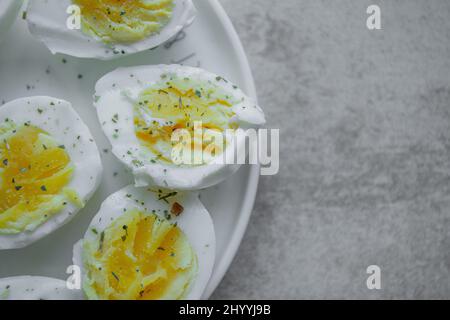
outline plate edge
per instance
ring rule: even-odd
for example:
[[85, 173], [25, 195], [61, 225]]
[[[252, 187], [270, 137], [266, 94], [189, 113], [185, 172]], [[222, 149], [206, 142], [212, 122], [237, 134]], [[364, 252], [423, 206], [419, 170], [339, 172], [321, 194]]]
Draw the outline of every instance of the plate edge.
[[[215, 271], [212, 276], [203, 296], [203, 299], [209, 299], [222, 281], [226, 273], [230, 267], [237, 253], [248, 226], [249, 222], [254, 206], [258, 189], [260, 172], [260, 165], [250, 165], [250, 172], [243, 203], [242, 210], [243, 214], [234, 231], [231, 242], [227, 247], [224, 254], [221, 259], [221, 263], [215, 266]], [[209, 4], [218, 17], [221, 23], [227, 31], [227, 35], [230, 39], [234, 50], [237, 54], [241, 69], [244, 75], [245, 87], [245, 92], [257, 101], [256, 87], [248, 58], [245, 52], [244, 48], [235, 28], [223, 7], [218, 0], [208, 0]], [[256, 187], [252, 188], [253, 184]]]

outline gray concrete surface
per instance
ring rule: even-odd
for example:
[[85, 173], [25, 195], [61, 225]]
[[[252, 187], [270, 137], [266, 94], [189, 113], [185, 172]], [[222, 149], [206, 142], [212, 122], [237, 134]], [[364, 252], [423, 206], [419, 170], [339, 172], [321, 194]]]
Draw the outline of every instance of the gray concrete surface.
[[[369, 1], [363, 0], [221, 0], [235, 25], [247, 51], [256, 80], [261, 105], [267, 113], [270, 127], [281, 129], [281, 171], [276, 177], [262, 177], [256, 205], [247, 233], [234, 263], [213, 298], [217, 299], [358, 298], [368, 299], [383, 298], [450, 298], [450, 0], [428, 0]], [[382, 31], [369, 31], [366, 27], [366, 10], [369, 4], [380, 4], [382, 12]], [[379, 265], [382, 273], [382, 289], [370, 291], [366, 286], [366, 267], [373, 264]]]

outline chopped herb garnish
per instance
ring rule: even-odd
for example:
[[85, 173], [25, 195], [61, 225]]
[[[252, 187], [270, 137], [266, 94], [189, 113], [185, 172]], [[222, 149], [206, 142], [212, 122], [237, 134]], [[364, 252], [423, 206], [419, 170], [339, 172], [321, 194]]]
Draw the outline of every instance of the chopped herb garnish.
[[120, 279], [113, 271], [112, 274], [116, 280], [120, 282]]
[[143, 165], [144, 164], [140, 161], [136, 159], [134, 159], [133, 161], [132, 159], [132, 164], [137, 167], [142, 167]]
[[160, 196], [158, 200], [166, 200], [171, 197], [175, 196], [179, 193], [175, 192], [172, 192], [163, 196]]
[[103, 247], [103, 245], [105, 234], [104, 232], [101, 232], [100, 236], [99, 251], [102, 251]]

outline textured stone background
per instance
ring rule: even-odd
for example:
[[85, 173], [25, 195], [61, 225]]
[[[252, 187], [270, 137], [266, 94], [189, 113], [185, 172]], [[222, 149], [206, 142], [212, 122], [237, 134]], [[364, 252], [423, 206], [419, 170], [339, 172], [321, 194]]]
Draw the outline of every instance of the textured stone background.
[[[278, 176], [262, 178], [258, 198], [250, 225], [239, 252], [229, 272], [213, 297], [217, 299], [318, 298], [450, 298], [450, 0], [404, 0], [392, 1], [340, 0], [221, 0], [235, 25], [247, 51], [257, 84], [261, 106], [266, 109], [270, 127], [281, 128], [281, 168]], [[369, 31], [365, 26], [367, 6], [375, 3], [382, 7], [382, 31]], [[366, 286], [366, 267], [373, 263], [382, 268], [382, 291], [369, 291]]]

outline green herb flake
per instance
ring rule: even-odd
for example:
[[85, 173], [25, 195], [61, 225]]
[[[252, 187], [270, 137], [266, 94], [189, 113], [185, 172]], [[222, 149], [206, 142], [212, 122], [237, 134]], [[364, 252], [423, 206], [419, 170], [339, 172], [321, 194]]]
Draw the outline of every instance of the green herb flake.
[[99, 248], [100, 253], [103, 249], [103, 246], [105, 234], [104, 232], [105, 231], [101, 232], [100, 236], [99, 247]]
[[120, 279], [115, 272], [111, 272], [114, 278], [119, 282], [120, 282]]

